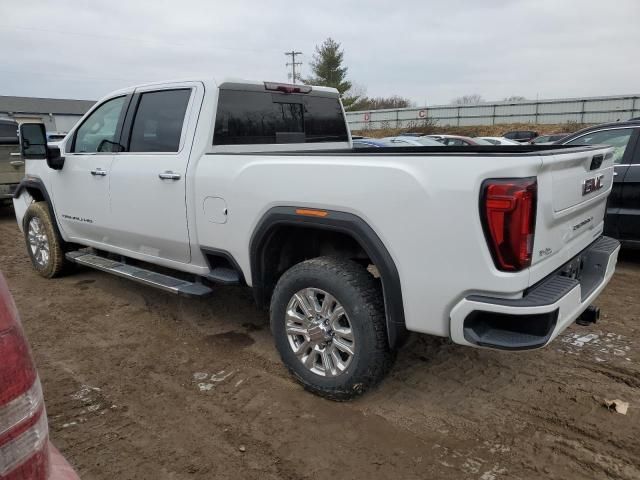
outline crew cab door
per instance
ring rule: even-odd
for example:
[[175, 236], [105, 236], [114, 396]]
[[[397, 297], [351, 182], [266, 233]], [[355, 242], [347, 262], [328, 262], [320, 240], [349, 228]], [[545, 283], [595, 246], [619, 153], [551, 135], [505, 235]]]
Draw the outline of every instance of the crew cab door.
[[64, 167], [60, 170], [49, 170], [47, 175], [52, 187], [54, 204], [60, 228], [67, 234], [69, 240], [81, 241], [86, 240], [109, 244], [109, 178], [113, 157], [113, 151], [118, 149], [118, 141], [129, 98], [123, 95], [106, 100], [94, 109], [83, 121], [63, 147], [65, 160]]
[[110, 198], [112, 245], [143, 255], [184, 263], [190, 262], [190, 252], [186, 205], [186, 173], [199, 110], [202, 102], [204, 87], [201, 83], [188, 82], [154, 87], [146, 87], [135, 91], [124, 125], [122, 143], [125, 151], [115, 154], [110, 175]]

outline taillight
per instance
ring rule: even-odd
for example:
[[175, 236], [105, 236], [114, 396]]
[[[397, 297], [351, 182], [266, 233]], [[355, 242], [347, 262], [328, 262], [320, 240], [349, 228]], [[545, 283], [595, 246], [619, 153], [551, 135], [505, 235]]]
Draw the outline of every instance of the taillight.
[[537, 194], [537, 183], [535, 177], [516, 179], [493, 179], [483, 182], [481, 197], [481, 212], [486, 238], [495, 264], [498, 269], [505, 271], [519, 271], [531, 265], [532, 253], [535, 230], [535, 225]]
[[23, 479], [27, 478], [37, 480], [46, 479], [48, 475], [48, 427], [41, 388], [28, 344], [22, 330], [14, 303], [4, 279], [0, 274], [0, 479], [4, 480]]

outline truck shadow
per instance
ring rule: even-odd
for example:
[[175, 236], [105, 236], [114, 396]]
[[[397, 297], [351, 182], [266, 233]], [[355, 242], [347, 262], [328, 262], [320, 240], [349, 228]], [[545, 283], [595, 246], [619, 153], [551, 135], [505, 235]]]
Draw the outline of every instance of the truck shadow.
[[620, 253], [618, 258], [619, 262], [626, 262], [638, 265], [640, 262], [640, 248], [625, 248], [623, 247]]
[[0, 205], [0, 220], [7, 220], [14, 219], [15, 221], [15, 215], [14, 211], [13, 206], [12, 204], [9, 204], [5, 205]]

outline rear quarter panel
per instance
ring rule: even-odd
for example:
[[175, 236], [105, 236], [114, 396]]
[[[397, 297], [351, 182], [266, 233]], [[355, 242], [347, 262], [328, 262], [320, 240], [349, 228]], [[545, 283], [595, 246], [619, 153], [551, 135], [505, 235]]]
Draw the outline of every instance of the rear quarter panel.
[[[479, 190], [485, 178], [535, 176], [541, 164], [540, 156], [509, 156], [453, 155], [431, 156], [403, 155], [310, 155], [210, 154], [199, 157], [191, 200], [196, 207], [196, 240], [201, 246], [228, 250], [238, 262], [247, 280], [251, 280], [249, 248], [252, 233], [265, 212], [276, 206], [295, 206], [331, 209], [355, 214], [368, 223], [386, 246], [394, 261], [400, 275], [406, 323], [409, 330], [445, 336], [449, 335], [449, 312], [457, 301], [468, 294], [497, 292], [518, 295], [529, 283], [529, 271], [507, 274], [495, 269], [485, 241], [479, 217]], [[212, 223], [203, 206], [206, 197], [223, 198], [229, 210], [226, 223]]]

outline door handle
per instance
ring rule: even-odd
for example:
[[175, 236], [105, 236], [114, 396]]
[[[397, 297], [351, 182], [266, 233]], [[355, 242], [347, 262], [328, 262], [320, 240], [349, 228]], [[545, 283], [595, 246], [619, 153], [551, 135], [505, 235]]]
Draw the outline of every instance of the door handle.
[[171, 171], [167, 171], [163, 172], [158, 175], [160, 179], [165, 180], [165, 179], [174, 180], [179, 180], [182, 176], [178, 173], [176, 173]]
[[90, 171], [90, 173], [94, 176], [106, 176], [107, 174], [108, 173], [104, 170], [100, 168], [96, 168], [96, 169]]
[[15, 161], [10, 161], [10, 165], [14, 167], [20, 167], [25, 165], [25, 162], [21, 160], [13, 160]]

